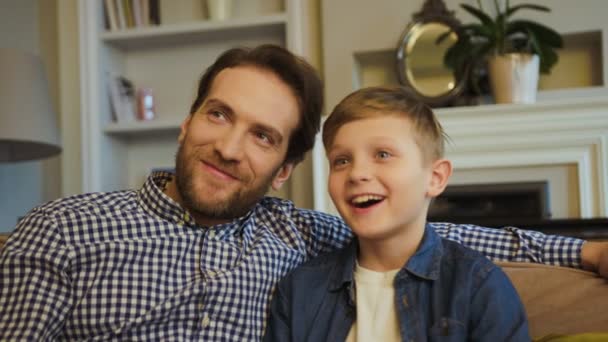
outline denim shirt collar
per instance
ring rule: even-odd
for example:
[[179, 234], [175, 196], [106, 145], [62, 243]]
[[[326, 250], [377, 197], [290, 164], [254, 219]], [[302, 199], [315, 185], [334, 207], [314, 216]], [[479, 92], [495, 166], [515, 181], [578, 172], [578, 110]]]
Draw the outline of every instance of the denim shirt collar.
[[[426, 223], [425, 230], [422, 240], [416, 252], [401, 269], [395, 277], [402, 278], [406, 272], [421, 278], [429, 280], [436, 280], [440, 272], [440, 263], [443, 252], [443, 247], [440, 236], [436, 233], [432, 225]], [[342, 288], [352, 288], [351, 286], [354, 282], [354, 273], [356, 262], [358, 246], [357, 239], [353, 239], [351, 243], [338, 253], [332, 274], [330, 281], [330, 291], [336, 291]]]

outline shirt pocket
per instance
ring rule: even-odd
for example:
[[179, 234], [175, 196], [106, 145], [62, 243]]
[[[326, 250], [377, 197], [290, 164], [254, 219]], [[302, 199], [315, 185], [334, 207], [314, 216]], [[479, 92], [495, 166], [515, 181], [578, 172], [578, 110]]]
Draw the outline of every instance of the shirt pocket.
[[443, 317], [437, 321], [431, 327], [429, 331], [429, 340], [434, 341], [465, 341], [467, 334], [466, 328], [464, 323], [458, 320], [447, 317]]

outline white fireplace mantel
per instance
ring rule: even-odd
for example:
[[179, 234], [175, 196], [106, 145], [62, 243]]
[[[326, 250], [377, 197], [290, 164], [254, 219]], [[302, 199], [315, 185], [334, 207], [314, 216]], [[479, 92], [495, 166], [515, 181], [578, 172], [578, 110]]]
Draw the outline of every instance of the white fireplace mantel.
[[[553, 100], [531, 105], [493, 105], [439, 109], [436, 113], [451, 141], [448, 145], [446, 156], [453, 162], [455, 171], [490, 168], [517, 168], [533, 166], [575, 165], [578, 182], [578, 194], [571, 194], [579, 200], [580, 217], [587, 218], [608, 216], [608, 205], [606, 197], [608, 190], [608, 99], [604, 96], [562, 100]], [[313, 151], [315, 203], [315, 209], [336, 213], [327, 193], [327, 164], [320, 140]]]

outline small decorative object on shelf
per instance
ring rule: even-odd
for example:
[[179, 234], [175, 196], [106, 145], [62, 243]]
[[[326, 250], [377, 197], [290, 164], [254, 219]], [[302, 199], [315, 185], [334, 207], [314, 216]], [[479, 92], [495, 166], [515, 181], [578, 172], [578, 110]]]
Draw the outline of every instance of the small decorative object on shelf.
[[[460, 23], [454, 16], [453, 11], [449, 11], [442, 0], [425, 0], [421, 10], [413, 15], [411, 21], [401, 35], [396, 52], [397, 74], [400, 83], [412, 91], [412, 95], [429, 105], [434, 107], [451, 106], [457, 102], [465, 84], [462, 71], [447, 68], [443, 62], [443, 56], [446, 50], [452, 46], [459, 38], [457, 33]], [[441, 42], [435, 43], [442, 37]]]
[[207, 5], [208, 17], [211, 20], [224, 20], [230, 18], [232, 14], [232, 0], [206, 0]]
[[107, 72], [107, 79], [109, 98], [112, 110], [112, 120], [120, 123], [133, 121], [137, 118], [135, 114], [135, 93], [133, 83], [128, 79], [112, 72]]
[[139, 88], [137, 94], [137, 116], [138, 120], [149, 120], [154, 119], [155, 115], [154, 104], [154, 99], [152, 89], [148, 88]]
[[[469, 66], [469, 92], [480, 96], [480, 80], [485, 72], [487, 63], [494, 98], [496, 103], [535, 103], [539, 72], [548, 74], [559, 59], [555, 49], [563, 47], [561, 35], [551, 28], [530, 20], [511, 18], [519, 10], [525, 9], [546, 12], [551, 11], [547, 7], [534, 4], [519, 4], [511, 6], [508, 0], [502, 1], [494, 0], [495, 14], [494, 19], [484, 11], [480, 0], [477, 0], [478, 8], [465, 4], [459, 5], [467, 12], [479, 20], [479, 22], [460, 26], [455, 31], [459, 36], [458, 41], [447, 50], [444, 56], [444, 63], [453, 70], [462, 70], [465, 66]], [[447, 33], [437, 40], [448, 37]], [[503, 7], [498, 3], [504, 3]]]

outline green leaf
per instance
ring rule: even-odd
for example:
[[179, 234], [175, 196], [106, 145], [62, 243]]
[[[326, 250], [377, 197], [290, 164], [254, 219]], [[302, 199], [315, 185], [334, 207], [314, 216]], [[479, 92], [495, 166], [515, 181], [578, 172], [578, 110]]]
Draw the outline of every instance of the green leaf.
[[507, 9], [505, 13], [505, 17], [509, 17], [515, 13], [516, 12], [522, 9], [528, 9], [546, 12], [550, 12], [550, 8], [541, 5], [529, 4], [519, 4], [521, 5], [516, 5]]
[[455, 33], [456, 32], [450, 29], [440, 35], [439, 36], [436, 40], [435, 43], [437, 45], [439, 45], [453, 33]]
[[554, 48], [559, 48], [563, 47], [563, 40], [560, 34], [554, 30], [548, 27], [538, 23], [532, 21], [526, 20], [517, 20], [509, 23], [507, 27], [507, 36], [517, 32], [521, 32], [525, 34], [529, 31], [534, 32], [538, 40], [539, 44], [546, 45], [550, 46]]
[[540, 65], [539, 68], [541, 73], [548, 74], [553, 66], [558, 62], [558, 56], [554, 49], [546, 45], [541, 44], [534, 32], [529, 31], [530, 42], [532, 46], [533, 53], [537, 54], [540, 60], [539, 61]]
[[473, 38], [484, 38], [488, 40], [495, 40], [495, 35], [494, 31], [487, 27], [479, 24], [469, 24], [461, 27], [458, 31], [459, 37], [463, 36], [467, 39], [474, 40]]
[[541, 46], [542, 54], [542, 59], [540, 62], [540, 72], [545, 74], [549, 74], [551, 70], [557, 62], [558, 62], [559, 58], [558, 54], [556, 53], [554, 49], [546, 47], [547, 46]]
[[491, 17], [486, 14], [482, 11], [476, 8], [466, 4], [461, 4], [460, 6], [466, 11], [480, 20], [484, 26], [490, 27], [494, 27], [495, 24]]

